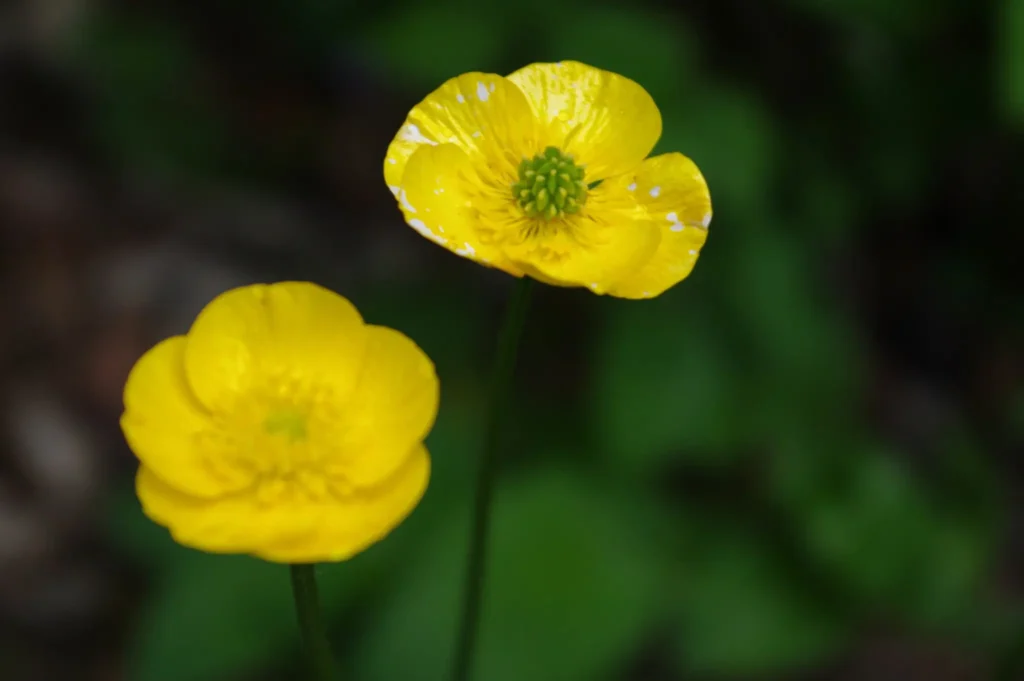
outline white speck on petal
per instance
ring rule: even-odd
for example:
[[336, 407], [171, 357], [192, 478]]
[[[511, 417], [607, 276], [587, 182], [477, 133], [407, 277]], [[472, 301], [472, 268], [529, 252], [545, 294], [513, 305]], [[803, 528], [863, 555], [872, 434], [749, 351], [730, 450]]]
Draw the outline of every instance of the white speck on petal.
[[677, 213], [673, 211], [666, 214], [666, 219], [671, 223], [670, 231], [675, 232], [680, 232], [684, 230], [684, 225], [679, 221]]
[[645, 291], [641, 293], [644, 298], [650, 297], [650, 292], [646, 291]]
[[659, 196], [660, 194], [660, 186], [654, 186], [649, 192], [650, 196], [655, 198]]
[[439, 232], [442, 234], [444, 234], [444, 230], [443, 226], [439, 224], [437, 227]]
[[394, 158], [388, 158], [388, 163], [393, 165], [396, 164], [397, 164], [397, 160]]
[[457, 248], [455, 251], [457, 255], [464, 256], [475, 256], [476, 252], [473, 246], [468, 243], [464, 243], [464, 248]]
[[482, 137], [482, 133], [480, 131], [476, 131], [470, 135], [474, 138], [478, 138]]
[[437, 235], [435, 235], [423, 221], [418, 219], [413, 219], [408, 221], [408, 224], [425, 237], [435, 242], [443, 245], [447, 243], [446, 239]]
[[478, 82], [477, 87], [477, 96], [480, 101], [485, 102], [489, 99], [489, 93], [486, 86], [483, 82]]
[[417, 210], [409, 203], [406, 192], [404, 189], [399, 192], [398, 196], [401, 207], [410, 213], [416, 214]]
[[495, 91], [496, 87], [495, 83], [491, 82], [489, 86], [489, 91], [493, 93]]
[[708, 227], [712, 219], [712, 215], [713, 214], [709, 213], [703, 217], [702, 221], [702, 225], [705, 229], [706, 228]]
[[456, 99], [458, 103], [464, 103], [465, 101], [465, 97], [460, 93], [458, 93]]
[[405, 131], [402, 134], [402, 139], [406, 141], [422, 144], [426, 144], [437, 145], [437, 142], [424, 136], [416, 124], [408, 124]]
[[590, 285], [589, 283], [589, 288], [594, 291], [597, 291], [598, 287], [598, 284], [596, 283], [591, 283]]
[[697, 255], [697, 251], [694, 249], [692, 249], [688, 251], [690, 255]]
[[392, 185], [388, 185], [389, 190], [397, 197], [400, 191], [400, 187], [398, 186]]
[[630, 191], [635, 191], [638, 185], [634, 182], [627, 186], [627, 190]]

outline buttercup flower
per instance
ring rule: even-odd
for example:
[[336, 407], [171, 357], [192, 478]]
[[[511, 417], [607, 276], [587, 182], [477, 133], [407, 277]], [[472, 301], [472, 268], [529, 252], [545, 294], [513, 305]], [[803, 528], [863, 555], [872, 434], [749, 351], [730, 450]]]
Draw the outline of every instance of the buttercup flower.
[[383, 173], [410, 227], [457, 254], [517, 276], [527, 275], [555, 286], [585, 286], [595, 292], [627, 298], [645, 298], [659, 295], [691, 273], [706, 238], [712, 212], [707, 184], [694, 162], [677, 152], [646, 158], [662, 133], [660, 112], [647, 92], [631, 79], [576, 62], [532, 64], [508, 76], [471, 72], [449, 80], [412, 110], [387, 151]]
[[141, 462], [135, 483], [145, 514], [168, 529], [179, 543], [210, 552], [252, 554], [274, 562], [301, 563], [344, 560], [385, 536], [413, 510], [427, 487], [430, 466], [423, 440], [432, 426], [438, 408], [439, 386], [432, 362], [410, 339], [393, 329], [365, 324], [355, 307], [339, 295], [311, 283], [291, 282], [238, 288], [218, 296], [198, 316], [187, 335], [173, 337], [156, 345], [137, 362], [126, 381], [121, 427], [130, 446]]

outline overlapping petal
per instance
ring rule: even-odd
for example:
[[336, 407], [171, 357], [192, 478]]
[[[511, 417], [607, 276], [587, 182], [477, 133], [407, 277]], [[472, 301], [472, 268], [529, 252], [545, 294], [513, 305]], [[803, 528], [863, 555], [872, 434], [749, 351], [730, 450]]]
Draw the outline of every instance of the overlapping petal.
[[529, 104], [521, 91], [501, 75], [473, 72], [450, 79], [413, 108], [388, 149], [384, 165], [385, 180], [396, 197], [401, 185], [407, 162], [418, 149], [425, 145], [453, 144], [465, 152], [475, 162], [483, 162], [505, 172], [513, 170], [522, 158], [533, 154], [539, 134]]
[[297, 497], [274, 504], [261, 503], [256, 495], [238, 494], [216, 499], [202, 499], [184, 494], [166, 483], [145, 466], [140, 467], [136, 480], [136, 490], [145, 512], [152, 520], [169, 528], [175, 540], [184, 545], [213, 553], [248, 553], [274, 562], [312, 562], [345, 560], [379, 540], [408, 516], [424, 494], [430, 477], [429, 455], [423, 446], [416, 446], [389, 479], [377, 487], [344, 498], [332, 497], [319, 500]]
[[336, 400], [340, 400], [354, 388], [361, 366], [366, 340], [366, 328], [359, 313], [349, 301], [326, 289], [308, 282], [287, 282], [269, 286], [257, 285], [238, 288], [218, 296], [199, 314], [188, 334], [184, 360], [188, 381], [199, 401], [211, 409], [227, 409], [257, 381], [265, 378], [286, 379], [290, 376], [300, 380], [314, 376], [330, 385]]
[[334, 470], [359, 487], [376, 485], [391, 476], [413, 448], [424, 439], [434, 423], [439, 403], [439, 382], [432, 362], [412, 340], [398, 331], [386, 327], [372, 326], [368, 327], [369, 342], [363, 369], [352, 400], [345, 414], [345, 428], [340, 443], [340, 457], [326, 465], [329, 470]]
[[584, 211], [570, 220], [550, 223], [534, 222], [530, 228], [525, 228], [520, 239], [506, 243], [504, 247], [506, 254], [533, 276], [548, 283], [565, 286], [585, 286], [595, 292], [601, 293], [646, 263], [658, 247], [659, 233], [644, 217], [632, 196], [612, 192], [602, 186], [593, 191]]
[[482, 210], [481, 203], [489, 201], [489, 197], [483, 196], [480, 189], [473, 190], [475, 180], [479, 183], [469, 155], [456, 144], [443, 144], [435, 146], [422, 145], [408, 161], [399, 190], [399, 204], [407, 223], [425, 237], [461, 256], [520, 276], [522, 272], [508, 260], [494, 243], [487, 240], [488, 233], [480, 230], [490, 211]]
[[121, 418], [121, 427], [132, 451], [158, 476], [180, 490], [201, 497], [216, 496], [246, 486], [252, 480], [241, 472], [231, 477], [208, 465], [197, 442], [212, 426], [209, 413], [193, 394], [186, 380], [183, 363], [186, 340], [184, 336], [175, 336], [159, 343], [143, 355], [130, 372], [124, 388], [125, 410]]
[[544, 128], [542, 146], [553, 145], [572, 155], [585, 166], [588, 180], [598, 180], [631, 171], [648, 155], [661, 135], [662, 127], [661, 115], [653, 99], [640, 85], [626, 77], [578, 62], [566, 61], [554, 63], [534, 63], [507, 76], [525, 95], [532, 109]]
[[635, 172], [606, 183], [609, 191], [617, 195], [631, 195], [644, 210], [647, 219], [661, 235], [659, 247], [645, 265], [615, 283], [608, 291], [612, 295], [627, 298], [645, 298], [657, 296], [689, 275], [695, 265], [706, 239], [712, 215], [711, 199], [705, 179], [692, 160], [679, 153], [670, 153], [648, 159]]

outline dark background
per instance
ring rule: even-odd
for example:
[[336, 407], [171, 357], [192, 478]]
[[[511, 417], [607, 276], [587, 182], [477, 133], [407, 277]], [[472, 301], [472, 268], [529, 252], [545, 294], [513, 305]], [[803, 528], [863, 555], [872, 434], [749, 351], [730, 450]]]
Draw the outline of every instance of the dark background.
[[409, 108], [447, 78], [469, 69], [507, 73], [529, 62], [573, 58], [630, 75], [652, 92], [665, 117], [660, 151], [679, 150], [695, 159], [708, 179], [716, 209], [708, 244], [693, 276], [656, 301], [621, 301], [576, 290], [540, 288], [526, 338], [496, 522], [477, 681], [712, 681], [718, 679], [824, 681], [1024, 680], [1024, 356], [1021, 269], [1024, 184], [1024, 3], [1020, 0], [681, 0], [677, 3], [516, 0], [491, 6], [461, 1], [7, 0], [0, 7], [0, 676], [5, 681], [197, 681], [298, 678], [298, 643], [285, 568], [239, 557], [214, 557], [183, 549], [142, 517], [131, 487], [135, 463], [117, 428], [123, 380], [137, 356], [159, 339], [183, 331], [207, 300], [235, 284], [296, 278], [317, 281], [351, 298], [369, 321], [403, 329], [434, 357], [444, 386], [441, 414], [430, 440], [435, 478], [417, 512], [388, 539], [350, 562], [322, 568], [323, 602], [347, 681], [438, 681], [446, 679], [464, 558], [468, 496], [496, 328], [511, 278], [458, 258], [407, 229], [382, 178], [383, 153]]

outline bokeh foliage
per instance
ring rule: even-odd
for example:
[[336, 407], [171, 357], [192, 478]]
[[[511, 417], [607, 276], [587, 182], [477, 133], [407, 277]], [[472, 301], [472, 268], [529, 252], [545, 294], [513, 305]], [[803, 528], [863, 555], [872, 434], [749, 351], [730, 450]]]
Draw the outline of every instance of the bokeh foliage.
[[[519, 384], [516, 432], [498, 499], [477, 679], [484, 681], [586, 681], [624, 677], [631, 665], [654, 658], [680, 678], [759, 678], [813, 668], [853, 649], [876, 622], [949, 639], [990, 659], [1000, 656], [1013, 609], [988, 598], [985, 586], [1001, 531], [1001, 491], [982, 439], [967, 414], [956, 414], [928, 447], [896, 441], [868, 413], [874, 348], [832, 265], [864, 237], [887, 239], [887, 215], [928, 214], [936, 161], [949, 152], [948, 141], [987, 125], [1019, 130], [1024, 117], [1024, 1], [1004, 0], [986, 16], [1001, 27], [992, 58], [941, 54], [940, 42], [962, 22], [984, 21], [981, 6], [921, 0], [778, 0], [752, 6], [748, 29], [766, 15], [821, 51], [816, 68], [770, 74], [717, 38], [726, 10], [663, 11], [641, 4], [519, 2], [486, 10], [470, 3], [390, 1], [374, 6], [307, 0], [291, 3], [243, 3], [252, 25], [276, 26], [284, 71], [353, 57], [410, 103], [451, 75], [470, 70], [506, 72], [525, 62], [571, 57], [623, 73], [643, 83], [660, 103], [666, 129], [658, 151], [681, 150], [696, 160], [708, 178], [717, 209], [708, 246], [692, 278], [657, 300], [643, 303], [596, 299], [580, 291], [544, 291], [533, 319]], [[444, 679], [452, 646], [464, 560], [469, 493], [495, 318], [472, 284], [501, 278], [445, 255], [437, 261], [453, 271], [424, 289], [347, 291], [369, 320], [407, 331], [436, 359], [445, 389], [441, 418], [429, 441], [436, 469], [422, 507], [391, 538], [347, 564], [322, 567], [323, 595], [346, 678], [361, 681]], [[292, 168], [271, 141], [258, 140], [230, 126], [196, 46], [179, 21], [154, 13], [108, 9], [93, 16], [74, 53], [95, 87], [97, 132], [111, 156], [132, 167], [194, 181], [251, 183], [272, 192]], [[110, 499], [110, 536], [150, 580], [131, 645], [130, 678], [139, 681], [210, 681], [293, 667], [298, 646], [284, 569], [243, 558], [200, 555], [176, 546], [141, 516], [128, 489]], [[530, 361], [579, 368], [553, 401]], [[299, 156], [316, 148], [315, 132], [294, 136]], [[579, 311], [570, 322], [551, 312], [554, 299]], [[1018, 408], [993, 423], [1021, 432]], [[387, 226], [405, 235], [396, 210]]]

